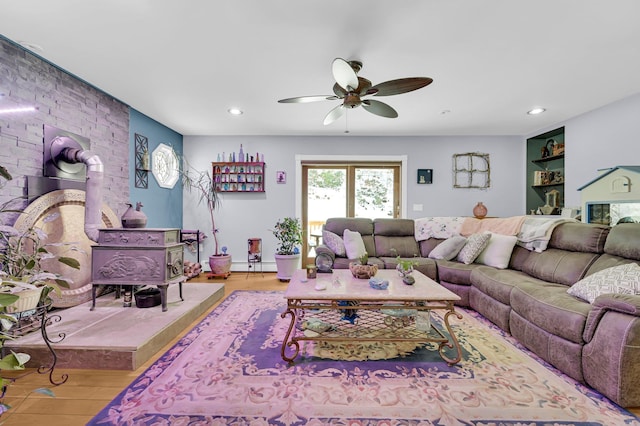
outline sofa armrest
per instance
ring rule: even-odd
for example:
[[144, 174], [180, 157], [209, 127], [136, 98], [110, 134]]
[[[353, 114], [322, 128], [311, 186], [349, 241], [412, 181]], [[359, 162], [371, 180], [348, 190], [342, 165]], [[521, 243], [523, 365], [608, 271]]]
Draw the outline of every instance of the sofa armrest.
[[331, 257], [332, 261], [335, 261], [336, 255], [327, 245], [321, 244], [315, 248], [316, 256], [321, 253], [327, 254]]
[[600, 321], [607, 311], [613, 311], [634, 316], [640, 317], [640, 297], [635, 295], [615, 294], [604, 294], [596, 298], [588, 315], [583, 336], [585, 342], [589, 342], [593, 337]]
[[640, 297], [635, 295], [619, 294], [605, 294], [597, 297], [593, 304], [594, 307], [602, 307], [631, 315], [640, 316]]

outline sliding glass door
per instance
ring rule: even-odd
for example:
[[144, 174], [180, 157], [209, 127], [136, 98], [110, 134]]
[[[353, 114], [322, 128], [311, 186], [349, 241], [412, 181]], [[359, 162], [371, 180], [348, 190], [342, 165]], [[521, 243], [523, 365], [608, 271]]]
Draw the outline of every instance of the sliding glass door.
[[315, 257], [314, 247], [322, 242], [322, 226], [329, 217], [355, 217], [378, 218], [387, 217], [391, 218], [399, 216], [400, 194], [400, 163], [310, 163], [302, 163], [302, 222], [307, 234], [303, 253], [309, 253], [309, 259]]

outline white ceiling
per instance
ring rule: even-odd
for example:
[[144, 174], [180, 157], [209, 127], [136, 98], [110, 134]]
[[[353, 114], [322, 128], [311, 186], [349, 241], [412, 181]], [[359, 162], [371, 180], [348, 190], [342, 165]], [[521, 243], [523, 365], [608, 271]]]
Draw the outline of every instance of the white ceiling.
[[[346, 128], [355, 135], [526, 135], [640, 91], [640, 0], [619, 0], [259, 0], [111, 0], [107, 1], [65, 0], [4, 1], [0, 15], [0, 33], [11, 40], [41, 46], [37, 54], [184, 135], [342, 135]], [[360, 75], [376, 83], [398, 78], [422, 76], [434, 78], [434, 83], [418, 91], [379, 99], [393, 106], [400, 113], [397, 119], [381, 118], [358, 108], [328, 127], [321, 124], [325, 115], [338, 101], [297, 104], [278, 104], [277, 99], [299, 96], [332, 94], [331, 62], [337, 57], [364, 62]], [[543, 115], [529, 116], [525, 112], [536, 105], [548, 108]], [[235, 118], [226, 112], [232, 105], [244, 109], [244, 115]]]

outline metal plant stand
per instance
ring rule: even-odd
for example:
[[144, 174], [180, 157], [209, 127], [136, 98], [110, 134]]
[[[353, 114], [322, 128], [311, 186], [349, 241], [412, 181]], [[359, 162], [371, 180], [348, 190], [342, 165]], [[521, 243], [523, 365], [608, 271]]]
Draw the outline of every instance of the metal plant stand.
[[[53, 386], [58, 386], [64, 383], [68, 380], [68, 374], [62, 374], [59, 380], [54, 379], [54, 372], [57, 362], [57, 355], [52, 345], [61, 342], [66, 337], [66, 333], [58, 333], [57, 337], [52, 340], [47, 331], [47, 327], [53, 323], [61, 321], [61, 316], [56, 314], [50, 315], [48, 313], [51, 306], [51, 302], [44, 304], [39, 304], [37, 308], [33, 310], [8, 314], [14, 316], [16, 323], [14, 327], [4, 333], [13, 338], [25, 335], [38, 329], [39, 328], [44, 341], [52, 357], [51, 365], [46, 366], [42, 365], [35, 370], [38, 374], [49, 374], [49, 381]], [[33, 372], [30, 372], [12, 379], [13, 382]], [[4, 346], [2, 351], [4, 356], [7, 349]], [[2, 389], [3, 395], [5, 389]]]

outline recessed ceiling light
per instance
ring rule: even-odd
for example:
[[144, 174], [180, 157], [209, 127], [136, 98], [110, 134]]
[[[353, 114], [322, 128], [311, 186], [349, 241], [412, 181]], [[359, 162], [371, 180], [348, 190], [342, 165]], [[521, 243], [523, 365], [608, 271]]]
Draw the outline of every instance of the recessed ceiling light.
[[528, 115], [537, 115], [542, 113], [546, 111], [546, 109], [545, 108], [537, 107], [532, 109], [527, 112]]
[[237, 108], [231, 108], [227, 111], [232, 115], [242, 115], [243, 113], [243, 111], [241, 109]]

